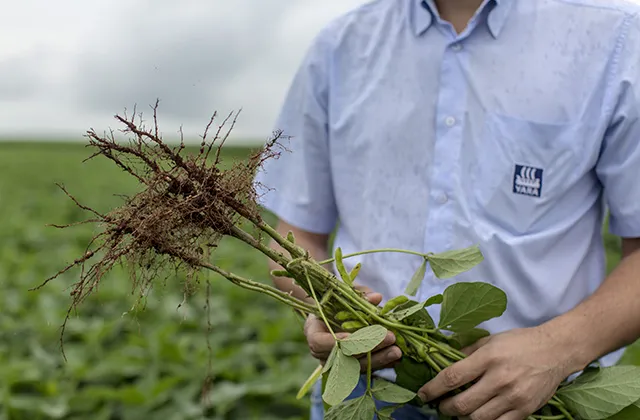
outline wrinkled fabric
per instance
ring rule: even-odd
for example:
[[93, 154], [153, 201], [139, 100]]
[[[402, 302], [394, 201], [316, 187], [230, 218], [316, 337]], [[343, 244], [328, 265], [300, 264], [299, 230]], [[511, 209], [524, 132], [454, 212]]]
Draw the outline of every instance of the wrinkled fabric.
[[[479, 325], [493, 333], [538, 325], [575, 307], [602, 284], [606, 270], [602, 225], [608, 209], [612, 234], [640, 238], [640, 5], [614, 0], [516, 0], [486, 1], [465, 31], [459, 35], [439, 17], [432, 1], [402, 0], [377, 0], [335, 19], [317, 35], [293, 80], [275, 127], [291, 139], [282, 141], [289, 151], [266, 163], [256, 180], [271, 189], [262, 191], [261, 204], [287, 222], [310, 232], [329, 233], [337, 226], [334, 247], [341, 247], [344, 254], [378, 248], [397, 248], [436, 253], [478, 244], [486, 259], [477, 267], [452, 279], [439, 280], [429, 270], [415, 299], [424, 300], [458, 281], [483, 281], [504, 289], [510, 301], [504, 315]], [[347, 270], [362, 262], [358, 281], [383, 294], [385, 301], [402, 293], [422, 260], [416, 256], [393, 253], [378, 253], [345, 260]], [[602, 365], [615, 363], [623, 350], [603, 357]], [[428, 308], [437, 323], [439, 305]]]

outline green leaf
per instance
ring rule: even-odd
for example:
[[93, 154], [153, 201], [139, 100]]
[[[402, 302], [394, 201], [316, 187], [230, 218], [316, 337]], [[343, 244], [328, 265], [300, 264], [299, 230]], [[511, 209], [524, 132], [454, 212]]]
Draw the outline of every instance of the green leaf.
[[[321, 383], [323, 396], [326, 390], [329, 374], [329, 372], [322, 374], [322, 381]], [[323, 403], [324, 411], [326, 412], [331, 407], [323, 398]]]
[[329, 371], [325, 389], [323, 395], [323, 400], [328, 404], [332, 406], [339, 404], [349, 396], [357, 386], [360, 376], [360, 363], [356, 358], [345, 355], [342, 351], [337, 351], [333, 365]]
[[627, 347], [623, 355], [618, 364], [623, 365], [633, 365], [640, 366], [640, 340]]
[[409, 402], [416, 397], [416, 393], [413, 392], [380, 378], [376, 378], [374, 381], [374, 385], [372, 388], [372, 392], [375, 399], [385, 402], [401, 404]]
[[571, 383], [557, 391], [557, 395], [571, 411], [579, 415], [582, 420], [599, 420], [608, 418], [640, 400], [640, 367], [634, 366], [613, 366], [590, 371], [579, 376]]
[[[398, 306], [391, 316], [391, 318], [400, 321], [409, 318], [429, 306], [442, 303], [443, 298], [442, 294], [433, 296], [422, 303], [411, 301], [406, 302]], [[428, 326], [427, 328], [431, 328], [435, 326], [430, 316], [425, 310], [426, 316], [422, 315], [417, 316], [412, 319], [413, 322], [423, 319]]]
[[636, 420], [640, 419], [640, 406], [637, 402], [625, 408], [621, 411], [611, 417], [607, 417], [607, 420]]
[[376, 409], [374, 400], [367, 394], [363, 395], [363, 396], [345, 401], [339, 405], [331, 407], [326, 413], [325, 420], [370, 420], [375, 416]]
[[425, 305], [426, 308], [435, 304], [441, 304], [443, 301], [443, 296], [442, 294], [439, 294], [435, 295], [426, 300]]
[[318, 366], [312, 373], [309, 377], [301, 387], [296, 396], [298, 400], [304, 397], [320, 378], [322, 376], [323, 370], [322, 366]]
[[390, 318], [394, 319], [398, 321], [402, 321], [403, 319], [407, 318], [421, 310], [423, 310], [425, 303], [410, 302], [414, 304], [405, 309], [399, 310], [394, 311], [390, 317]]
[[423, 261], [414, 274], [410, 282], [405, 290], [405, 294], [412, 296], [415, 296], [423, 280], [426, 273], [427, 259], [423, 257]]
[[326, 362], [322, 370], [322, 373], [325, 373], [329, 371], [333, 364], [334, 364], [337, 353], [339, 351], [337, 343], [336, 345], [335, 343]]
[[459, 333], [456, 333], [447, 338], [451, 342], [449, 343], [459, 350], [471, 345], [482, 338], [486, 337], [490, 335], [490, 333], [484, 329], [474, 328], [474, 329]]
[[387, 329], [380, 325], [372, 325], [359, 329], [345, 339], [340, 341], [340, 348], [343, 353], [348, 356], [364, 354], [370, 352], [383, 341], [387, 334]]
[[441, 307], [439, 328], [454, 332], [464, 332], [469, 330], [481, 323], [490, 319], [501, 316], [507, 308], [507, 298], [504, 292], [491, 284], [478, 282], [470, 283], [464, 282], [454, 284], [450, 286], [445, 290]]
[[397, 409], [401, 407], [401, 405], [394, 405], [396, 406], [391, 406], [383, 407], [382, 409], [378, 410], [377, 411], [377, 415], [379, 420], [394, 420], [391, 416]]
[[436, 376], [435, 372], [426, 364], [417, 362], [408, 357], [402, 357], [399, 363], [397, 363], [394, 367], [396, 374], [396, 379], [395, 384], [413, 392], [417, 392], [421, 387]]
[[[404, 318], [402, 321], [403, 324], [425, 329], [431, 329], [435, 328], [435, 324], [429, 313], [425, 310], [419, 310], [414, 313]], [[409, 301], [398, 306], [394, 312], [389, 316], [393, 319], [398, 314], [417, 305], [422, 305], [415, 301]]]
[[437, 278], [441, 279], [445, 279], [453, 277], [469, 270], [482, 262], [484, 258], [477, 245], [463, 249], [448, 251], [443, 253], [435, 254], [429, 254], [427, 257], [431, 268]]

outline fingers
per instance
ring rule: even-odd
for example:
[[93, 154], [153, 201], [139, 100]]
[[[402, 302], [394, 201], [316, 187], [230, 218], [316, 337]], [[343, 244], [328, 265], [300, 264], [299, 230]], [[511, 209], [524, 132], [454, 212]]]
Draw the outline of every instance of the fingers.
[[368, 301], [374, 305], [379, 305], [383, 298], [382, 294], [375, 292], [370, 288], [368, 286], [360, 285], [355, 285], [355, 289], [360, 291], [364, 293]]
[[383, 298], [382, 294], [374, 292], [371, 292], [366, 295], [367, 300], [371, 303], [376, 306], [380, 304]]
[[304, 328], [304, 333], [307, 339], [311, 336], [315, 334], [322, 333], [329, 333], [329, 331], [325, 324], [318, 318], [315, 315], [311, 314], [306, 317]]
[[486, 344], [492, 337], [490, 336], [489, 336], [481, 338], [474, 343], [462, 349], [461, 348], [461, 352], [468, 356], [469, 356], [475, 352], [480, 348]]
[[[388, 332], [384, 340], [372, 350], [372, 370], [380, 370], [394, 364], [402, 357], [402, 352], [400, 348], [392, 345], [395, 344], [395, 334]], [[362, 372], [366, 371], [368, 363], [366, 354], [359, 356]]]
[[443, 414], [452, 417], [467, 416], [472, 414], [480, 419], [488, 418], [495, 419], [510, 409], [509, 405], [499, 398], [494, 398], [497, 394], [490, 378], [484, 377], [471, 387], [463, 392], [453, 397], [444, 400], [439, 407]]
[[[507, 414], [511, 412], [511, 408], [508, 400], [504, 398], [500, 397], [495, 397], [479, 408], [473, 411], [473, 418], [480, 419], [501, 419], [500, 415], [501, 416]], [[447, 414], [443, 411], [442, 411], [444, 415], [455, 416], [461, 416], [458, 414]], [[522, 417], [516, 419], [518, 420], [522, 420]]]
[[418, 392], [419, 396], [425, 403], [441, 397], [451, 391], [469, 383], [478, 378], [486, 371], [486, 365], [482, 357], [475, 357], [474, 355], [457, 362], [441, 371], [437, 376], [422, 387]]
[[[335, 340], [322, 320], [319, 319], [313, 315], [309, 315], [305, 323], [304, 331], [310, 351], [313, 357], [321, 361], [326, 361], [335, 344]], [[340, 339], [349, 335], [345, 333], [340, 333], [335, 335]]]
[[[315, 358], [324, 363], [328, 358], [335, 345], [335, 340], [322, 320], [313, 315], [309, 315], [304, 326], [304, 331], [311, 354]], [[372, 370], [379, 370], [394, 364], [402, 357], [402, 352], [399, 347], [394, 346], [396, 338], [392, 332], [388, 332], [383, 341], [372, 350]], [[366, 354], [358, 356], [363, 371], [367, 370], [367, 359]], [[347, 333], [336, 333], [337, 339], [344, 339], [350, 335]]]
[[392, 332], [388, 331], [387, 334], [382, 342], [372, 350], [372, 352], [376, 352], [386, 348], [394, 344], [395, 344], [396, 340], [395, 336]]
[[[395, 346], [391, 346], [391, 347], [372, 353], [371, 362], [372, 367], [372, 371], [380, 370], [391, 366], [395, 364], [402, 357], [402, 353], [399, 347]], [[361, 366], [361, 371], [366, 372], [368, 368], [368, 362], [366, 354], [359, 359]]]
[[[326, 361], [335, 345], [335, 341], [329, 330], [322, 320], [313, 315], [309, 315], [304, 326], [304, 331], [312, 356], [322, 362]], [[396, 350], [386, 349], [395, 343], [395, 336], [390, 331], [383, 341], [373, 351], [375, 355], [375, 361], [372, 357], [372, 363], [376, 366], [385, 366], [398, 360], [402, 355], [400, 349], [396, 347]], [[383, 299], [382, 294], [373, 292], [369, 287], [361, 285], [355, 285], [356, 289], [362, 291], [369, 302], [377, 306]], [[347, 333], [336, 333], [337, 338], [342, 340], [350, 335]], [[366, 356], [364, 364], [366, 365]]]
[[507, 413], [496, 419], [499, 420], [524, 420], [526, 417], [523, 416], [523, 414], [517, 411], [511, 411]]

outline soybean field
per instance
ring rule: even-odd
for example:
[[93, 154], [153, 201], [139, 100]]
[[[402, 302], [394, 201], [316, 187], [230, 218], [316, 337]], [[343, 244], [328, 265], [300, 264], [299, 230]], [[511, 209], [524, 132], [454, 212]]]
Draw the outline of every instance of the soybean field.
[[[134, 293], [125, 267], [119, 267], [102, 282], [99, 290], [71, 314], [61, 341], [61, 328], [71, 301], [69, 291], [79, 272], [73, 270], [41, 290], [29, 291], [82, 254], [97, 227], [89, 224], [61, 230], [47, 225], [76, 223], [91, 217], [75, 205], [55, 184], [63, 184], [80, 202], [105, 212], [122, 202], [121, 194], [135, 193], [136, 181], [103, 157], [83, 162], [93, 152], [82, 144], [68, 143], [30, 142], [0, 144], [0, 420], [73, 419], [118, 420], [156, 419], [171, 420], [194, 419], [308, 419], [309, 399], [296, 400], [297, 390], [317, 365], [307, 352], [300, 321], [289, 309], [265, 296], [238, 288], [214, 274], [204, 274], [194, 281], [168, 273], [164, 286], [151, 289], [144, 299]], [[269, 282], [266, 258], [245, 245], [224, 239], [215, 255], [216, 264], [257, 281]], [[619, 243], [614, 237], [606, 236], [609, 269], [619, 261]], [[227, 165], [246, 156], [250, 149], [228, 147], [223, 155]], [[640, 364], [640, 351], [631, 347], [621, 363]]]

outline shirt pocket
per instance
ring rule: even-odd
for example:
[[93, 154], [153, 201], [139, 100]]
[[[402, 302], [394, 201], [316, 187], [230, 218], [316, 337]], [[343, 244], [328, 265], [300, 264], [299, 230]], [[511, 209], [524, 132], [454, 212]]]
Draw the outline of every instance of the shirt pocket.
[[485, 115], [482, 128], [475, 142], [475, 155], [471, 160], [471, 203], [480, 222], [501, 227], [512, 232], [524, 233], [535, 225], [542, 227], [549, 224], [551, 219], [542, 217], [553, 211], [553, 205], [568, 192], [579, 173], [580, 149], [585, 127], [578, 121], [556, 122], [545, 122], [523, 119], [502, 114], [490, 113]]

